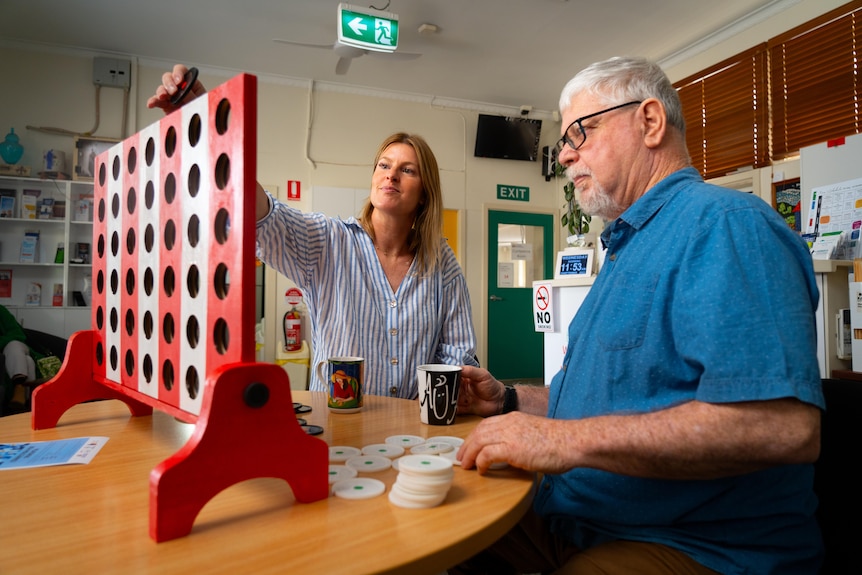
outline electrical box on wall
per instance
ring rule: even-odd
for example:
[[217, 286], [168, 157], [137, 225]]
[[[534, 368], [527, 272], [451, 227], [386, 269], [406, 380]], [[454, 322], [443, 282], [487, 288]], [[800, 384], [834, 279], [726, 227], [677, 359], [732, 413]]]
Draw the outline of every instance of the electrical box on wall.
[[99, 57], [94, 58], [93, 77], [93, 84], [112, 87], [125, 88], [130, 87], [131, 75], [131, 61], [113, 58]]

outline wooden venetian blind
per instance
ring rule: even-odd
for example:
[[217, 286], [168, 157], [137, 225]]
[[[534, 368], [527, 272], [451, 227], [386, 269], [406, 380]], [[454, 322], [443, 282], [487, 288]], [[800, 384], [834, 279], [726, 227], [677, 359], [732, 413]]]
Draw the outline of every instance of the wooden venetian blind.
[[767, 50], [764, 43], [674, 84], [681, 99], [686, 125], [686, 139], [693, 166], [706, 178], [721, 176], [742, 167], [760, 167], [768, 164]]
[[860, 41], [858, 37], [862, 15], [862, 1], [856, 0], [769, 41], [768, 46], [771, 70], [771, 107], [773, 124], [772, 141], [772, 158], [780, 159], [797, 153], [800, 148], [837, 137], [860, 133], [860, 109], [862, 105], [858, 75]]

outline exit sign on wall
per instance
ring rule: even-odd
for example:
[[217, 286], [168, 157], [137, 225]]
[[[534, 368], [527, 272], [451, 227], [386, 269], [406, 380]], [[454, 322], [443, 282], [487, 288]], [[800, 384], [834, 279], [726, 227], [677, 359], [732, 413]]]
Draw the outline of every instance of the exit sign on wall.
[[529, 202], [529, 188], [525, 187], [515, 186], [497, 185], [497, 199]]

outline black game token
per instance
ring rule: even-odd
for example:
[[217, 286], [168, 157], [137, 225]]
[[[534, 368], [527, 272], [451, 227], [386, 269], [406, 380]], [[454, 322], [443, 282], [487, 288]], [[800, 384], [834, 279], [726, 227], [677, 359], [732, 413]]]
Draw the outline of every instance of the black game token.
[[304, 426], [307, 425], [307, 421], [303, 418], [297, 418], [297, 420], [300, 426]]
[[294, 404], [294, 407], [295, 413], [307, 413], [311, 411], [313, 411], [312, 410], [311, 406], [307, 405], [298, 404]]
[[186, 73], [182, 82], [179, 84], [177, 92], [171, 97], [171, 103], [176, 105], [182, 102], [182, 101], [190, 91], [198, 77], [198, 69], [192, 66]]
[[318, 435], [323, 433], [323, 427], [316, 425], [304, 425], [300, 427], [308, 434], [311, 435]]

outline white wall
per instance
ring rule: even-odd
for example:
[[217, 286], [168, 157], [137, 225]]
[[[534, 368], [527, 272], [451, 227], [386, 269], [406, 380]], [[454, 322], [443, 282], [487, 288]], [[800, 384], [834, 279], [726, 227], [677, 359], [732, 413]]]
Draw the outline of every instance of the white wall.
[[727, 30], [712, 37], [703, 39], [699, 47], [688, 50], [674, 57], [666, 58], [663, 65], [670, 79], [675, 82], [768, 40], [821, 15], [848, 3], [847, 0], [785, 0], [774, 4], [764, 9], [758, 18], [749, 19], [746, 25], [729, 26]]
[[[462, 231], [460, 257], [473, 300], [474, 320], [480, 344], [479, 359], [485, 359], [485, 310], [483, 288], [486, 207], [559, 214], [562, 184], [542, 178], [540, 163], [473, 158], [473, 147], [478, 110], [443, 108], [395, 94], [373, 95], [316, 90], [308, 83], [261, 77], [258, 83], [258, 176], [260, 182], [277, 186], [280, 196], [285, 197], [287, 180], [300, 180], [303, 199], [293, 205], [309, 211], [313, 187], [367, 188], [370, 184], [371, 162], [381, 140], [395, 131], [415, 132], [425, 137], [434, 151], [441, 169], [444, 207], [461, 211]], [[74, 138], [31, 131], [26, 126], [48, 126], [83, 132], [92, 128], [95, 120], [95, 88], [92, 83], [92, 57], [102, 54], [0, 46], [0, 59], [9, 70], [3, 77], [15, 78], [16, 90], [2, 90], [3, 103], [0, 107], [0, 136], [13, 126], [26, 150], [20, 164], [32, 166], [34, 175], [41, 167], [43, 150], [54, 148], [66, 151], [71, 168]], [[133, 60], [127, 135], [136, 132], [161, 118], [161, 111], [146, 109], [145, 104], [170, 64], [146, 62], [124, 55], [111, 55]], [[123, 92], [118, 89], [101, 89], [101, 121], [95, 137], [121, 138]], [[530, 187], [530, 203], [497, 201], [496, 184]], [[202, 69], [200, 80], [210, 87], [223, 83], [236, 72]], [[542, 145], [554, 145], [560, 126], [549, 118], [543, 120]], [[272, 341], [278, 324], [274, 307], [266, 326]], [[274, 359], [274, 346], [267, 350], [267, 359]]]
[[[441, 167], [445, 208], [462, 210], [461, 259], [472, 298], [480, 361], [485, 361], [485, 262], [486, 212], [488, 208], [559, 213], [562, 202], [561, 182], [545, 182], [538, 163], [473, 158], [477, 109], [436, 108], [413, 95], [343, 93], [317, 90], [309, 83], [264, 77], [259, 79], [258, 173], [260, 182], [277, 185], [283, 195], [287, 180], [301, 180], [303, 197], [296, 207], [310, 209], [310, 192], [314, 186], [361, 188], [369, 186], [371, 161], [379, 141], [394, 130], [423, 134], [434, 149]], [[3, 64], [4, 89], [0, 91], [0, 137], [13, 126], [26, 150], [21, 163], [39, 169], [43, 149], [65, 149], [71, 166], [72, 138], [29, 131], [26, 126], [51, 126], [76, 131], [89, 131], [95, 123], [95, 89], [92, 83], [92, 57], [105, 54], [53, 50], [40, 47], [0, 44], [0, 60]], [[720, 41], [707, 40], [699, 53], [690, 52], [667, 60], [666, 70], [674, 82], [845, 3], [841, 0], [788, 0], [789, 8], [777, 14], [764, 13], [765, 20]], [[160, 119], [160, 112], [146, 109], [144, 103], [171, 64], [138, 60], [135, 56], [109, 55], [133, 60], [127, 132], [132, 133]], [[102, 88], [100, 125], [94, 136], [118, 138], [122, 135], [122, 90]], [[529, 186], [531, 202], [501, 202], [496, 199], [496, 184]], [[202, 70], [201, 81], [214, 87], [236, 73], [232, 71]], [[543, 118], [542, 145], [552, 145], [558, 137], [560, 124]], [[268, 321], [268, 329], [273, 335], [277, 321]], [[275, 357], [270, 348], [267, 359]], [[557, 244], [562, 235], [557, 228]]]

